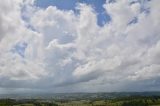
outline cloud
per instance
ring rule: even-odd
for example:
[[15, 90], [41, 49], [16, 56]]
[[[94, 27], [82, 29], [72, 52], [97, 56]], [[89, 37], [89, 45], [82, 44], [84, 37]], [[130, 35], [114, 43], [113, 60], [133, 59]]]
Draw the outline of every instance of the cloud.
[[158, 90], [159, 86], [157, 82], [159, 78], [160, 63], [159, 59], [160, 47], [160, 30], [159, 32], [160, 24], [160, 16], [158, 13], [160, 9], [158, 5], [160, 2], [157, 0], [148, 1], [143, 3], [136, 0], [128, 1], [130, 0], [124, 0], [112, 2], [105, 1], [104, 7], [111, 20], [102, 27], [102, 26], [97, 25], [97, 14], [92, 6], [85, 4], [77, 4], [76, 10], [80, 12], [78, 14], [71, 10], [61, 10], [56, 8], [56, 6], [50, 6], [44, 9], [35, 6], [33, 0], [25, 0], [19, 1], [15, 0], [11, 1], [7, 0], [0, 4], [0, 33], [1, 31], [0, 40], [0, 76], [1, 82], [0, 87], [6, 89], [22, 89], [27, 88], [33, 90], [38, 89], [42, 90], [46, 89], [53, 92], [91, 91], [115, 91], [134, 90], [136, 85], [136, 90]]
[[[35, 55], [38, 57], [38, 50], [35, 49], [35, 46], [37, 49], [39, 45], [34, 45], [38, 39], [38, 35], [39, 37], [41, 35], [37, 33], [32, 31], [25, 26], [25, 23], [21, 15], [21, 5], [23, 5], [23, 1], [18, 1], [16, 0], [10, 1], [7, 0], [4, 2], [0, 4], [2, 5], [0, 10], [2, 11], [0, 15], [1, 19], [0, 18], [1, 24], [0, 23], [1, 29], [1, 35], [0, 50], [1, 48], [0, 57], [0, 77], [12, 82], [19, 80], [25, 80], [38, 79], [41, 74], [43, 74], [43, 67], [40, 62], [42, 60], [39, 58], [34, 59], [30, 57], [32, 56], [30, 55]], [[25, 45], [28, 45], [23, 49], [22, 45], [23, 46], [24, 46], [22, 42], [25, 42]], [[34, 54], [32, 51], [33, 47], [34, 49]], [[24, 54], [27, 57], [25, 58], [24, 59]], [[28, 54], [28, 50], [30, 50], [29, 52]], [[32, 40], [32, 41], [30, 40], [31, 38]], [[7, 82], [6, 85], [8, 84]]]

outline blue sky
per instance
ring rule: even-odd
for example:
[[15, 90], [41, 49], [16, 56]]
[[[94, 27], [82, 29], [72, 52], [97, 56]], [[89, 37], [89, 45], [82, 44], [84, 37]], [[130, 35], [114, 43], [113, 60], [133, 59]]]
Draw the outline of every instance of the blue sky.
[[17, 43], [11, 51], [14, 53], [16, 53], [20, 55], [22, 57], [26, 56], [24, 55], [26, 47], [27, 47], [27, 43], [23, 42], [19, 42], [21, 43]]
[[34, 3], [38, 6], [42, 8], [47, 8], [49, 6], [55, 6], [59, 9], [64, 10], [73, 10], [74, 12], [76, 11], [76, 7], [78, 3], [83, 3], [93, 6], [93, 7], [97, 14], [97, 23], [99, 26], [103, 26], [106, 23], [110, 21], [110, 16], [108, 15], [103, 7], [103, 6], [106, 2], [106, 0], [38, 0]]

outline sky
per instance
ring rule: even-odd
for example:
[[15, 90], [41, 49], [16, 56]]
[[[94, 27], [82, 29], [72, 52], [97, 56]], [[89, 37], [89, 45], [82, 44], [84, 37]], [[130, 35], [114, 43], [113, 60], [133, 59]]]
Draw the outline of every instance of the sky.
[[62, 93], [67, 92], [110, 92], [133, 91], [159, 91], [160, 87], [160, 13], [159, 15], [160, 7], [160, 0], [3, 0], [0, 4], [0, 94], [9, 93], [42, 92]]

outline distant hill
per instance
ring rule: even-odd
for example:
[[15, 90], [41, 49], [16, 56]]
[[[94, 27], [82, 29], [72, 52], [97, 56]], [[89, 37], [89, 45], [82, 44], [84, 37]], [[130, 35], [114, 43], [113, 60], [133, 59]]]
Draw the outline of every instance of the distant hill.
[[61, 100], [65, 99], [72, 100], [78, 100], [82, 99], [80, 100], [86, 99], [84, 100], [89, 99], [111, 99], [121, 97], [139, 96], [160, 96], [160, 92], [112, 92], [108, 93], [106, 92], [102, 92], [100, 93], [34, 93], [30, 94], [32, 93], [15, 94], [0, 94], [0, 98], [5, 98], [20, 99], [57, 99]]

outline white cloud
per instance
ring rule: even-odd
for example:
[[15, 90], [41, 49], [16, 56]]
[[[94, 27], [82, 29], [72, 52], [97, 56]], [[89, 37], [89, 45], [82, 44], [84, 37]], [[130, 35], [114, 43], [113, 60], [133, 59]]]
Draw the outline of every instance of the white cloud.
[[[45, 74], [43, 67], [41, 64], [41, 60], [42, 60], [39, 55], [40, 54], [38, 49], [40, 45], [40, 41], [38, 39], [39, 34], [35, 32], [32, 31], [26, 27], [21, 15], [21, 5], [23, 5], [23, 2], [19, 0], [15, 0], [11, 1], [7, 0], [3, 2], [2, 1], [0, 8], [1, 12], [0, 15], [1, 19], [0, 17], [1, 24], [0, 22], [1, 29], [0, 27], [1, 32], [1, 36], [0, 49], [1, 49], [0, 54], [0, 77], [10, 81], [23, 80], [40, 79], [38, 78], [44, 74]], [[21, 48], [16, 48], [17, 45], [21, 46], [20, 44], [21, 42], [25, 42], [28, 46], [24, 49], [26, 50], [22, 50], [23, 47]], [[26, 58], [23, 58], [18, 52], [18, 50], [24, 52]], [[39, 43], [37, 46], [36, 44], [39, 42]], [[15, 49], [15, 51], [12, 50]], [[31, 56], [32, 54], [32, 58]], [[33, 57], [34, 55], [34, 59]]]
[[[44, 88], [53, 89], [61, 92], [68, 91], [72, 88], [73, 91], [81, 91], [79, 90], [88, 91], [110, 91], [133, 90], [135, 84], [141, 83], [136, 88], [140, 90], [146, 90], [145, 85], [149, 84], [153, 84], [152, 81], [156, 82], [159, 78], [160, 60], [159, 62], [160, 43], [160, 14], [158, 14], [160, 10], [158, 5], [160, 2], [159, 0], [154, 0], [141, 4], [140, 2], [132, 3], [128, 0], [122, 0], [104, 4], [105, 11], [111, 16], [111, 21], [101, 27], [97, 25], [97, 19], [96, 14], [97, 14], [91, 6], [84, 4], [80, 4], [76, 7], [80, 12], [79, 14], [75, 14], [73, 10], [67, 11], [58, 9], [54, 6], [50, 6], [44, 9], [34, 6], [34, 0], [19, 1], [15, 0], [11, 1], [7, 0], [0, 4], [0, 33], [1, 31], [0, 40], [0, 77], [5, 83], [0, 84], [0, 87], [12, 88], [24, 88], [26, 87], [31, 89], [38, 88], [43, 90]], [[20, 44], [26, 43], [26, 47], [20, 46], [20, 49], [15, 47]], [[149, 7], [149, 12], [144, 11]], [[80, 85], [83, 89], [77, 89]], [[29, 83], [28, 80], [32, 80], [32, 83]], [[25, 6], [25, 10], [21, 9]], [[156, 87], [151, 90], [159, 88], [155, 86]], [[141, 10], [143, 5], [143, 11]], [[16, 52], [20, 50], [20, 53]], [[12, 84], [18, 84], [15, 86]]]

